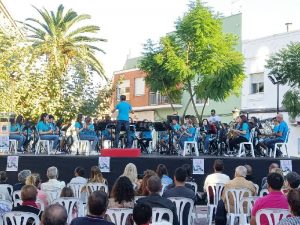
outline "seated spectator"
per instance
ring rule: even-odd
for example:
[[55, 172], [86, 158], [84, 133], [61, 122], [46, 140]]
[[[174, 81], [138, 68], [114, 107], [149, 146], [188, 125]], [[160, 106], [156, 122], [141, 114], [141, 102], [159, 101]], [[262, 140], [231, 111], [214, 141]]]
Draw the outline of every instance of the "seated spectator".
[[[104, 178], [102, 173], [99, 167], [97, 166], [92, 166], [90, 172], [90, 178], [88, 180], [87, 184], [92, 183], [106, 184], [107, 186], [107, 180]], [[86, 192], [86, 187], [84, 187], [83, 189], [82, 187], [82, 192]], [[88, 191], [91, 192], [91, 190]]]
[[38, 199], [43, 202], [45, 207], [48, 206], [48, 197], [46, 193], [44, 191], [40, 190], [41, 181], [40, 179], [40, 175], [36, 173], [33, 173], [33, 174], [27, 177], [26, 180], [25, 184], [28, 185], [32, 185], [36, 187], [38, 192], [37, 195], [37, 199]]
[[12, 211], [18, 211], [34, 213], [40, 217], [41, 216], [41, 212], [36, 203], [37, 192], [37, 188], [35, 186], [31, 185], [24, 185], [21, 190], [21, 195], [22, 205], [16, 206], [18, 207], [13, 207]]
[[278, 224], [279, 225], [299, 225], [300, 223], [300, 191], [296, 189], [292, 189], [294, 190], [290, 190], [287, 196], [287, 199], [291, 213], [292, 213], [292, 217], [282, 219]]
[[300, 177], [298, 173], [296, 172], [291, 172], [289, 173], [285, 176], [286, 184], [287, 189], [285, 190], [289, 191], [289, 190], [298, 188], [300, 184]]
[[76, 167], [74, 173], [75, 177], [71, 179], [70, 183], [83, 184], [84, 186], [87, 182], [87, 180], [88, 179], [84, 178], [85, 173], [85, 169], [81, 167]]
[[223, 174], [224, 166], [223, 161], [219, 159], [218, 159], [214, 161], [213, 169], [214, 167], [214, 173], [207, 176], [205, 180], [203, 189], [205, 193], [208, 186], [209, 185], [214, 185], [218, 183], [225, 184], [229, 182], [230, 180], [229, 176], [225, 174]]
[[[225, 195], [225, 194], [228, 189], [239, 188], [243, 188], [248, 189], [251, 193], [252, 196], [254, 196], [256, 192], [256, 189], [254, 185], [251, 181], [247, 181], [245, 178], [247, 174], [247, 169], [243, 166], [238, 166], [235, 170], [235, 177], [232, 181], [231, 179], [226, 185], [225, 183], [224, 189], [222, 194], [222, 198], [218, 203], [216, 211], [215, 224], [218, 225], [226, 225], [227, 221], [226, 216], [228, 211], [229, 212], [233, 212], [234, 206], [234, 200], [232, 196], [230, 194], [229, 199], [229, 203], [230, 209], [228, 209], [226, 200]], [[246, 195], [243, 197], [247, 197]]]
[[62, 206], [58, 204], [53, 204], [46, 207], [41, 219], [41, 225], [66, 225], [68, 216], [65, 207]]
[[133, 185], [134, 189], [136, 189], [138, 185], [138, 175], [136, 166], [132, 163], [130, 163], [125, 166], [123, 174], [120, 176], [125, 176], [129, 178]]
[[74, 197], [74, 195], [73, 190], [69, 187], [64, 187], [61, 191], [60, 197]]
[[151, 207], [166, 208], [170, 209], [173, 213], [173, 225], [178, 225], [178, 219], [176, 211], [176, 206], [170, 200], [163, 197], [159, 194], [161, 190], [162, 186], [160, 178], [157, 176], [152, 176], [148, 179], [147, 186], [147, 187], [150, 193], [147, 197], [141, 198], [137, 200], [137, 204], [146, 203], [148, 203]]
[[142, 204], [136, 204], [134, 208], [133, 209], [133, 219], [136, 225], [149, 225], [151, 221], [152, 214], [152, 210], [150, 205], [145, 203], [140, 203]]
[[182, 169], [183, 167], [186, 171], [187, 175], [186, 182], [195, 182], [195, 180], [192, 175], [192, 169], [190, 164], [184, 164], [183, 166], [182, 164]]
[[[264, 209], [271, 208], [288, 209], [288, 203], [286, 198], [282, 192], [281, 191], [284, 181], [282, 176], [280, 174], [276, 173], [270, 173], [267, 178], [267, 181], [269, 194], [260, 198], [256, 200], [252, 209], [251, 215], [251, 219], [250, 224], [252, 225], [256, 225], [256, 214], [259, 210]], [[266, 217], [261, 216], [261, 225], [269, 225], [268, 221]]]
[[[274, 172], [276, 171], [271, 171], [277, 168], [279, 168], [279, 165], [276, 163], [272, 163], [271, 165], [270, 163], [269, 169], [269, 173]], [[263, 177], [261, 184], [261, 189], [267, 189], [267, 177]]]
[[131, 182], [128, 177], [122, 176], [118, 178], [114, 185], [112, 189], [111, 198], [109, 199], [109, 203], [108, 208], [133, 208], [134, 206], [134, 191], [133, 186]]
[[246, 164], [244, 166], [247, 170], [246, 180], [254, 182], [253, 171], [252, 167], [250, 165]]
[[58, 169], [56, 167], [52, 166], [47, 169], [47, 176], [49, 180], [46, 182], [41, 184], [41, 190], [61, 189], [66, 186], [64, 181], [59, 181], [57, 180], [58, 176]]
[[145, 172], [144, 170], [143, 178], [141, 182], [140, 186], [137, 192], [137, 195], [140, 196], [148, 196], [149, 194], [149, 192], [147, 188], [147, 184], [148, 180], [151, 176], [155, 176], [157, 175], [155, 171], [151, 170], [146, 170]]
[[20, 181], [13, 186], [13, 191], [17, 191], [22, 189], [21, 188], [25, 185], [26, 178], [31, 175], [31, 171], [29, 170], [23, 170], [19, 172], [18, 175], [18, 181]]
[[161, 180], [161, 184], [162, 182], [163, 187], [166, 187], [174, 182], [173, 181], [168, 175], [168, 171], [167, 168], [164, 164], [159, 164], [157, 167], [156, 172], [158, 176]]
[[85, 225], [89, 224], [100, 225], [114, 225], [114, 223], [109, 222], [105, 220], [104, 221], [104, 216], [107, 209], [108, 203], [108, 198], [106, 193], [101, 191], [94, 191], [88, 198], [88, 202], [87, 206], [88, 210], [88, 215], [84, 217], [80, 217], [73, 219], [70, 225]]
[[0, 171], [0, 184], [7, 184], [8, 177], [6, 171]]

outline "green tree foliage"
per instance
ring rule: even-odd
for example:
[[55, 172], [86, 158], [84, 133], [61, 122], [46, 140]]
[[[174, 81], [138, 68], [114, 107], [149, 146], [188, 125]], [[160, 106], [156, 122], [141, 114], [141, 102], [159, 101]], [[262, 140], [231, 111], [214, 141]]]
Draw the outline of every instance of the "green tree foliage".
[[237, 39], [233, 34], [226, 34], [222, 32], [221, 20], [215, 16], [210, 10], [202, 5], [199, 1], [195, 1], [190, 7], [189, 11], [181, 18], [176, 23], [176, 31], [167, 35], [161, 39], [158, 47], [154, 48], [154, 44], [149, 41], [140, 67], [149, 74], [146, 80], [152, 80], [152, 82], [148, 82], [151, 88], [163, 84], [156, 84], [164, 80], [169, 80], [165, 84], [167, 90], [173, 90], [177, 87], [184, 87], [180, 90], [187, 90], [190, 96], [188, 103], [192, 102], [196, 114], [198, 119], [202, 119], [203, 110], [201, 115], [198, 113], [194, 98], [196, 96], [207, 101], [208, 98], [217, 101], [222, 101], [231, 94], [238, 94], [245, 77], [243, 73], [243, 55], [234, 49]]
[[270, 58], [267, 62], [266, 68], [269, 69], [269, 75], [274, 75], [278, 81], [282, 84], [289, 84], [291, 87], [291, 89], [285, 93], [282, 103], [289, 113], [292, 118], [294, 118], [300, 114], [300, 94], [299, 90], [300, 84], [300, 43], [292, 43], [281, 50], [270, 57]]

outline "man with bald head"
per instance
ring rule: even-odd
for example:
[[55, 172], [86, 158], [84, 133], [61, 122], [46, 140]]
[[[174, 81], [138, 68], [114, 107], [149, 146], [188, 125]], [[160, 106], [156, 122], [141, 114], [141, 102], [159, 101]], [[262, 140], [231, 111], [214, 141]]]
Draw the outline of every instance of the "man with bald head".
[[68, 217], [66, 209], [62, 206], [58, 204], [54, 204], [50, 205], [46, 208], [45, 209], [44, 213], [42, 214], [41, 225], [66, 225], [67, 223], [67, 219]]
[[[279, 124], [279, 125], [277, 133], [275, 133], [275, 138], [269, 140], [265, 142], [265, 146], [266, 145], [268, 149], [274, 149], [276, 143], [283, 143], [286, 139], [288, 133], [288, 129], [289, 129], [287, 124], [283, 119], [283, 114], [279, 113], [280, 114], [277, 114], [276, 118]], [[276, 153], [278, 154], [275, 156], [280, 157], [282, 154], [282, 152], [278, 149]]]

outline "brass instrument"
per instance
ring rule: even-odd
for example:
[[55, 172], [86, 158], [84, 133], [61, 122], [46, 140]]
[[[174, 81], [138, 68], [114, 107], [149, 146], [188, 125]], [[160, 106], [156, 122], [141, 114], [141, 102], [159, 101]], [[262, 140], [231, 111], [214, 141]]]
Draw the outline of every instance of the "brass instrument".
[[233, 139], [239, 136], [239, 134], [238, 134], [234, 131], [236, 126], [236, 122], [234, 121], [232, 121], [229, 123], [229, 127], [227, 137], [229, 139]]

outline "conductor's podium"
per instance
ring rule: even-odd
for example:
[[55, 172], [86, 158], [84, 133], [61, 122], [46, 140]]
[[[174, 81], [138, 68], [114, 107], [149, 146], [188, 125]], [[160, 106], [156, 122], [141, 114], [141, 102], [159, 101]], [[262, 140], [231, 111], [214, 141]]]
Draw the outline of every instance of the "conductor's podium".
[[140, 157], [141, 153], [141, 149], [139, 148], [111, 148], [107, 149], [102, 149], [100, 155], [106, 157]]

